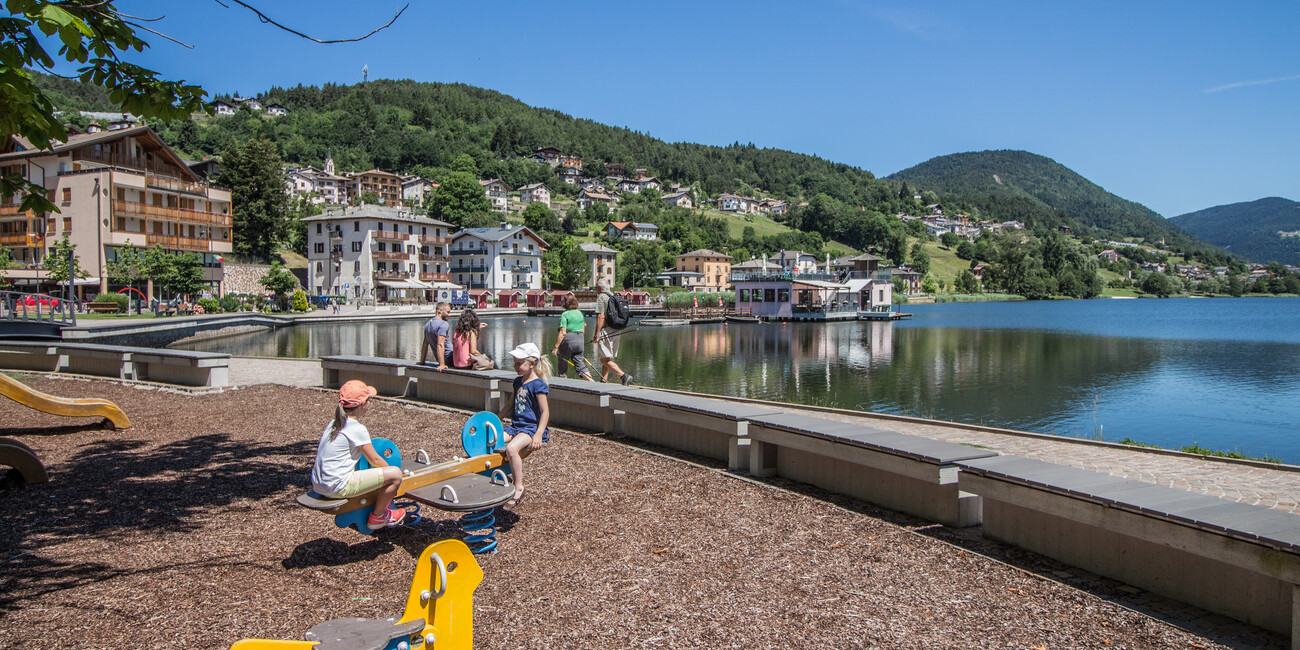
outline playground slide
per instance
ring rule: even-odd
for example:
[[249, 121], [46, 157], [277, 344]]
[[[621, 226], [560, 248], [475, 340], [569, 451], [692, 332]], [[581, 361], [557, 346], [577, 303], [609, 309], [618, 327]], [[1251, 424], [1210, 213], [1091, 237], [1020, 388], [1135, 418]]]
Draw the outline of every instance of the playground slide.
[[63, 398], [50, 395], [34, 390], [0, 372], [0, 394], [28, 407], [50, 414], [72, 417], [103, 417], [106, 423], [117, 429], [129, 428], [131, 424], [125, 413], [115, 404], [108, 400], [93, 398]]

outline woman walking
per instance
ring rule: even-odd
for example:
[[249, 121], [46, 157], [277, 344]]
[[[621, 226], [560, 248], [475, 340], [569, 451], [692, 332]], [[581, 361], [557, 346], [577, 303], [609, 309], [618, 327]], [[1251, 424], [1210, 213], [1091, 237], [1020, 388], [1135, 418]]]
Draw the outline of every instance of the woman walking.
[[578, 307], [579, 303], [575, 295], [571, 293], [564, 298], [565, 311], [561, 314], [559, 328], [555, 345], [552, 351], [559, 359], [558, 372], [562, 377], [567, 377], [570, 368], [574, 369], [579, 377], [590, 381], [594, 380], [583, 356], [585, 344], [584, 334], [585, 326], [585, 319]]

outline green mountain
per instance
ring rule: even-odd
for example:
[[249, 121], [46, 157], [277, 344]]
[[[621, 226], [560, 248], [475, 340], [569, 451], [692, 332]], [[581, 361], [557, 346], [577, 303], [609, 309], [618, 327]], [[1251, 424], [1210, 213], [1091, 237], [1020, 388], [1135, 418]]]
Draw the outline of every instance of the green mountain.
[[1114, 195], [1052, 159], [1024, 151], [1000, 150], [952, 154], [938, 157], [888, 176], [888, 180], [905, 181], [916, 189], [934, 191], [948, 210], [975, 208], [982, 214], [991, 213], [1019, 219], [1031, 225], [1069, 225], [1096, 238], [1139, 239], [1158, 246], [1162, 240], [1168, 248], [1220, 252], [1142, 205]]
[[1218, 206], [1174, 217], [1170, 220], [1194, 235], [1250, 259], [1260, 262], [1279, 262], [1285, 264], [1300, 265], [1300, 202], [1277, 197], [1272, 197], [1251, 201]]

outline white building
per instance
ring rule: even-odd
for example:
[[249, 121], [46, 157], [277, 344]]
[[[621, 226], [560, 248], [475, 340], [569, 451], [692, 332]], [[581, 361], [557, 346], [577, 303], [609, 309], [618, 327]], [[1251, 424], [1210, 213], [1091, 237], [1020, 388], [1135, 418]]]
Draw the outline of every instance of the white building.
[[454, 261], [451, 267], [452, 278], [455, 283], [470, 289], [483, 289], [496, 291], [542, 289], [541, 258], [547, 247], [542, 239], [525, 226], [511, 225], [502, 221], [499, 227], [464, 229], [452, 234], [451, 255]]
[[748, 212], [750, 208], [748, 199], [741, 196], [729, 194], [724, 194], [719, 197], [719, 209], [723, 211], [738, 212]]
[[307, 224], [308, 248], [308, 292], [317, 295], [346, 295], [352, 298], [387, 300], [401, 298], [432, 298], [432, 289], [450, 287], [450, 265], [451, 224], [417, 215], [403, 208], [367, 204], [353, 208], [346, 207], [301, 220]]
[[549, 190], [543, 183], [532, 183], [519, 188], [521, 203], [525, 205], [535, 202], [539, 202], [550, 208], [550, 197]]
[[493, 210], [505, 212], [509, 210], [509, 200], [508, 193], [512, 188], [501, 180], [497, 179], [491, 179], [487, 180], [480, 180], [479, 183], [484, 189], [485, 194], [491, 203]]
[[781, 267], [786, 271], [797, 273], [809, 273], [817, 271], [818, 259], [811, 254], [801, 251], [795, 251], [781, 250], [769, 257], [768, 261]]
[[434, 191], [439, 185], [438, 183], [413, 175], [402, 177], [401, 184], [401, 190], [403, 202], [414, 201], [415, 205], [423, 205], [428, 195]]

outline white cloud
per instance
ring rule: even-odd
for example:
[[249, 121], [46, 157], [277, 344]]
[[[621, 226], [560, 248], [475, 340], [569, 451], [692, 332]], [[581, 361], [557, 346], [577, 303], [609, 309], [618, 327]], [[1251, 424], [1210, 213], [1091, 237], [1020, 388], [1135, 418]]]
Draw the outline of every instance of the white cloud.
[[1270, 79], [1238, 82], [1227, 84], [1206, 89], [1204, 93], [1212, 93], [1235, 88], [1247, 86], [1271, 84], [1278, 82], [1295, 80], [1300, 79], [1300, 75], [1294, 75], [1292, 76], [1282, 77]]

